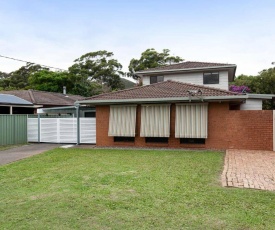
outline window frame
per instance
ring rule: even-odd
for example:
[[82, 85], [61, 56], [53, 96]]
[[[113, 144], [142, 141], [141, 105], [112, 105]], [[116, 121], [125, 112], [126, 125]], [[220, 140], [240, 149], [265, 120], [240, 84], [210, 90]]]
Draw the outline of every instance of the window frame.
[[[164, 80], [164, 76], [162, 75], [158, 76], [150, 76], [150, 84], [154, 84], [157, 83], [165, 81]], [[154, 81], [153, 83], [153, 79], [155, 79]]]
[[[220, 82], [220, 76], [219, 72], [204, 72], [203, 75], [203, 83], [204, 85], [219, 84]], [[215, 77], [212, 75], [217, 75], [217, 79], [212, 79]], [[215, 80], [217, 81], [214, 81]]]

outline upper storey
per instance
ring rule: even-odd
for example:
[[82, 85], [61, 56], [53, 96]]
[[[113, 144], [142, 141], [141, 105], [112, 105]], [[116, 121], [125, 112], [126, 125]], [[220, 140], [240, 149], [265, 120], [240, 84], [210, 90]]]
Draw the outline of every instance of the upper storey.
[[193, 62], [190, 61], [186, 62], [164, 66], [145, 70], [136, 72], [136, 75], [140, 76], [142, 80], [143, 85], [147, 85], [163, 81], [172, 80], [181, 82], [214, 87], [217, 88], [227, 90], [229, 89], [229, 82], [232, 82], [234, 79], [237, 66], [233, 64], [214, 63], [202, 62]]

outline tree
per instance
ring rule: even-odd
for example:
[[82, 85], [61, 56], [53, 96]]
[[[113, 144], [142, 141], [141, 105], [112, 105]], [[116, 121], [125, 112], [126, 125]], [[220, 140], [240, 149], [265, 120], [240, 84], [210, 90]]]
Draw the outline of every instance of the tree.
[[[251, 93], [262, 94], [275, 94], [275, 68], [269, 68], [269, 69], [261, 71], [258, 76], [253, 76], [241, 75], [237, 77], [233, 83], [234, 85], [241, 86], [246, 86], [251, 89]], [[274, 107], [272, 101], [264, 101], [263, 106], [264, 109], [273, 109]]]
[[125, 88], [120, 79], [120, 75], [125, 74], [121, 70], [122, 66], [117, 60], [112, 58], [114, 53], [103, 50], [104, 51], [100, 51], [92, 52], [88, 53], [75, 60], [75, 64], [70, 67], [69, 70], [70, 77], [73, 82], [77, 82], [79, 88], [83, 88], [86, 92], [92, 85], [92, 88], [96, 86], [101, 85], [102, 91], [105, 91], [107, 87], [107, 91], [121, 89]]
[[259, 76], [251, 76], [245, 75], [241, 74], [243, 75], [238, 76], [232, 84], [236, 85], [237, 86], [247, 86], [250, 90], [251, 93], [256, 93], [260, 94], [261, 92], [261, 82]]
[[183, 60], [185, 60], [178, 56], [172, 56], [169, 54], [171, 50], [167, 49], [163, 49], [163, 51], [159, 53], [153, 48], [151, 48], [144, 51], [139, 59], [131, 59], [129, 66], [128, 65], [129, 73], [126, 75], [133, 77], [134, 79], [138, 79], [138, 77], [133, 73], [136, 71], [147, 70], [145, 69], [153, 68], [161, 66], [169, 65], [183, 61]]
[[42, 67], [39, 65], [31, 63], [27, 63], [26, 65], [21, 67], [17, 70], [13, 72], [10, 73], [10, 87], [16, 89], [26, 89], [28, 86], [28, 80], [29, 76], [41, 70], [47, 70], [47, 68]]
[[0, 70], [0, 90], [8, 89], [10, 84], [10, 75], [8, 73], [2, 72]]
[[41, 70], [37, 72], [30, 75], [28, 79], [29, 84], [28, 88], [44, 91], [53, 92], [58, 92], [62, 93], [63, 91], [63, 86], [67, 87], [68, 92], [72, 90], [73, 86], [73, 84], [71, 81], [67, 72], [56, 72], [48, 70]]

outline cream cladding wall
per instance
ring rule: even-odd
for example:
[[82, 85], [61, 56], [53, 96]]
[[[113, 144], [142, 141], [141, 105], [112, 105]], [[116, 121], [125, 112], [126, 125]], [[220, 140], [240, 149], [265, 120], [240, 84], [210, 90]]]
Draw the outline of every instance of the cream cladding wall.
[[[222, 89], [227, 90], [229, 89], [228, 80], [228, 71], [220, 71], [219, 74], [219, 84], [208, 84], [204, 85], [203, 82], [203, 72], [196, 73], [192, 73], [172, 74], [169, 75], [167, 74], [160, 74], [160, 76], [164, 76], [164, 81], [170, 80], [177, 81], [181, 82], [194, 84], [201, 85], [218, 88]], [[150, 77], [148, 76], [143, 76], [143, 85], [149, 85], [150, 83]]]

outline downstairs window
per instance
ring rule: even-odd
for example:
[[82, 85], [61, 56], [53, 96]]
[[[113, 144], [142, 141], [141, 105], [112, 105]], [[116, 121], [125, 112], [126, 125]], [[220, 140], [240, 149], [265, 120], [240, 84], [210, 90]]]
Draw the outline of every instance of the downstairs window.
[[135, 141], [135, 137], [131, 137], [121, 136], [115, 136], [114, 138], [114, 142], [134, 142]]
[[180, 144], [205, 144], [205, 138], [180, 138]]

